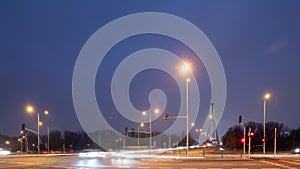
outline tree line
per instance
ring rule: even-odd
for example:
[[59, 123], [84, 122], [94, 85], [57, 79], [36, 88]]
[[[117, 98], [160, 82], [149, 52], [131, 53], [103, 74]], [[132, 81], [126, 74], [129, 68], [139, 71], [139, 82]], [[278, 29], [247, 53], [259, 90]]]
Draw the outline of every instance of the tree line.
[[[101, 148], [91, 140], [86, 133], [82, 131], [75, 131], [77, 132], [69, 131], [68, 130], [63, 132], [56, 130], [54, 130], [49, 133], [49, 144], [50, 144], [49, 148], [51, 152], [68, 152], [79, 151], [83, 149], [90, 148]], [[21, 151], [26, 152], [26, 146], [28, 146], [28, 151], [33, 153], [37, 151], [37, 135], [29, 133], [27, 133], [26, 136], [23, 134], [17, 137], [11, 137], [4, 135], [0, 135], [0, 147], [3, 148], [7, 149], [13, 152]], [[40, 147], [41, 151], [47, 151], [48, 147], [48, 134], [46, 135], [41, 135], [41, 140]], [[8, 140], [9, 144], [6, 144]]]
[[300, 127], [296, 129], [291, 130], [285, 125], [281, 123], [277, 122], [266, 122], [266, 140], [263, 140], [263, 124], [261, 123], [251, 121], [244, 124], [246, 127], [246, 140], [242, 140], [244, 135], [244, 131], [242, 125], [235, 125], [229, 128], [228, 130], [222, 138], [222, 142], [227, 149], [232, 150], [242, 149], [243, 145], [243, 141], [245, 141], [248, 148], [248, 136], [250, 126], [251, 130], [254, 134], [251, 138], [251, 147], [253, 151], [261, 151], [263, 146], [263, 141], [267, 142], [266, 143], [266, 150], [273, 150], [274, 146], [275, 134], [275, 128], [277, 128], [276, 142], [277, 146], [277, 150], [290, 150], [290, 149], [300, 145]]

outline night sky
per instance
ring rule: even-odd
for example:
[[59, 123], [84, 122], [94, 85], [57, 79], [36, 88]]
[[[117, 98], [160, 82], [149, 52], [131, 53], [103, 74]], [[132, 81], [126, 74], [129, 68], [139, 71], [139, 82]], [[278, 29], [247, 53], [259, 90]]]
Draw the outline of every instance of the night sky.
[[[26, 123], [29, 128], [36, 128], [34, 124], [36, 117], [25, 112], [25, 106], [32, 103], [39, 112], [48, 109], [49, 116], [41, 116], [42, 121], [53, 130], [82, 130], [74, 109], [72, 97], [72, 76], [77, 57], [83, 46], [90, 36], [100, 28], [111, 21], [126, 15], [142, 12], [159, 12], [172, 14], [191, 22], [204, 32], [215, 47], [223, 64], [226, 76], [227, 86], [227, 97], [225, 109], [218, 129], [222, 137], [229, 127], [236, 124], [239, 115], [243, 115], [243, 121], [263, 122], [263, 97], [266, 92], [272, 93], [272, 97], [268, 102], [267, 121], [277, 121], [283, 123], [292, 129], [300, 127], [299, 119], [300, 77], [299, 57], [300, 49], [300, 1], [293, 0], [283, 1], [200, 1], [167, 1], [161, 2], [141, 1], [27, 1], [1, 0], [0, 5], [0, 77], [1, 81], [0, 90], [0, 134], [18, 135], [22, 123]], [[193, 55], [185, 46], [173, 39], [155, 35], [141, 35], [126, 39], [115, 46], [107, 55], [120, 56], [120, 59], [106, 59], [99, 70], [96, 80], [96, 91], [97, 99], [102, 100], [109, 94], [103, 84], [102, 78], [108, 78], [120, 60], [136, 50], [152, 47], [162, 48], [181, 55]], [[178, 88], [167, 74], [153, 70], [149, 70], [137, 75], [131, 85], [130, 92], [131, 100], [137, 108], [142, 109], [150, 108], [146, 98], [152, 89], [159, 88], [166, 90], [170, 106], [174, 109], [178, 109]], [[200, 79], [201, 106], [198, 114], [208, 114], [210, 101], [210, 86], [207, 74], [201, 62], [194, 61], [193, 66], [198, 69], [194, 71]], [[107, 119], [117, 119], [113, 127], [122, 131], [126, 121], [118, 119], [118, 113], [112, 113]], [[111, 99], [104, 100], [105, 110], [110, 112]], [[158, 118], [155, 122], [154, 130], [161, 130], [158, 126], [162, 123]], [[200, 115], [196, 121], [203, 124], [204, 115]], [[45, 132], [44, 125], [41, 132]]]

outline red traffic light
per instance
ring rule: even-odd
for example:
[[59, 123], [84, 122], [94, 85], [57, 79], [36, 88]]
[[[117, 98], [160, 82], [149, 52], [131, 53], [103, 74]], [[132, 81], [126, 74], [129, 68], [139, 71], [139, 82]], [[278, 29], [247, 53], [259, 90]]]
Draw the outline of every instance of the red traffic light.
[[262, 142], [265, 142], [265, 139], [262, 139]]
[[244, 143], [245, 141], [244, 137], [243, 139], [242, 137], [241, 142]]

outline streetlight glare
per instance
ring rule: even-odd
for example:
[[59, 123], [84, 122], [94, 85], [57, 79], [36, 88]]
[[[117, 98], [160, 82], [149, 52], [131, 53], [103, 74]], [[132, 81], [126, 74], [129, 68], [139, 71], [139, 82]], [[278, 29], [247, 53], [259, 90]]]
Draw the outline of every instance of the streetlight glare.
[[48, 115], [49, 113], [46, 109], [44, 112], [45, 115]]
[[159, 113], [159, 109], [157, 107], [154, 111], [155, 114], [158, 114]]
[[39, 125], [40, 126], [44, 125], [43, 124], [40, 120]]
[[185, 61], [181, 67], [181, 72], [185, 74], [186, 73], [190, 72], [191, 70], [190, 64], [186, 63]]
[[33, 106], [29, 105], [26, 107], [26, 111], [30, 113], [32, 113], [34, 110]]
[[144, 116], [146, 116], [147, 112], [146, 114], [146, 111], [143, 111], [142, 114]]
[[270, 93], [266, 93], [264, 97], [265, 99], [269, 99], [271, 96], [271, 94]]
[[144, 127], [144, 123], [142, 123], [141, 122], [140, 127]]

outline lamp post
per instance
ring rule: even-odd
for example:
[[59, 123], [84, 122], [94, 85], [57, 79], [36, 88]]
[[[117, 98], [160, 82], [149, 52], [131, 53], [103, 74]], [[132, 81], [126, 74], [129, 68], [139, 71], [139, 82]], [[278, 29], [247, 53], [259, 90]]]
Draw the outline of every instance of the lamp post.
[[[189, 154], [189, 107], [188, 103], [189, 85], [190, 79], [188, 78], [186, 78], [186, 155], [188, 158]], [[185, 74], [189, 73], [191, 71], [190, 66], [189, 64], [185, 63], [181, 66], [181, 72]]]
[[202, 129], [195, 129], [195, 132], [198, 133], [199, 131], [199, 138], [198, 136], [199, 146], [200, 144], [200, 137], [202, 133]]
[[[152, 147], [152, 113], [149, 113], [149, 119], [150, 117], [149, 126], [150, 131], [149, 136], [149, 141], [150, 139], [149, 144], [149, 148], [151, 151]], [[157, 109], [154, 109], [154, 113], [157, 114], [159, 113], [159, 109], [155, 108]], [[144, 116], [146, 116], [147, 112], [145, 111], [143, 111], [142, 114]]]
[[144, 127], [144, 123], [141, 123], [138, 127], [138, 150], [140, 150], [140, 127]]
[[271, 94], [267, 93], [266, 93], [264, 97], [264, 129], [263, 140], [264, 138], [263, 147], [263, 154], [266, 154], [266, 108], [267, 100], [269, 100], [271, 96]]
[[[41, 113], [37, 112], [37, 130], [38, 140], [37, 142], [38, 154], [40, 154], [40, 127], [42, 124], [42, 122], [40, 120], [40, 114]], [[26, 109], [28, 113], [34, 113], [34, 107], [30, 105], [28, 105]], [[48, 115], [49, 113], [46, 109], [44, 112], [45, 115]]]
[[189, 119], [188, 106], [189, 108], [188, 103], [188, 92], [190, 79], [188, 77], [186, 80], [186, 130], [187, 134], [186, 138], [187, 136], [186, 141], [186, 146], [187, 152], [186, 156], [188, 157], [189, 156], [188, 152], [189, 154]]
[[49, 126], [47, 126], [47, 132], [48, 136], [47, 141], [47, 151], [49, 155], [50, 145], [50, 133]]

